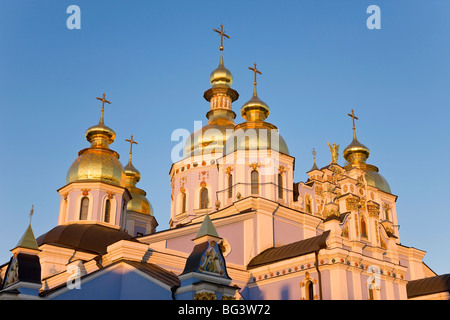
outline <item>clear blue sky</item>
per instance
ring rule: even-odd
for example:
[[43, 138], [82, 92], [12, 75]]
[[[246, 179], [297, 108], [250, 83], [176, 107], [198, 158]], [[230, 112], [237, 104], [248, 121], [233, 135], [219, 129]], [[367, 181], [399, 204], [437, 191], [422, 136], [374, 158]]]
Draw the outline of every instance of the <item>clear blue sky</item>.
[[[101, 107], [95, 98], [105, 92], [112, 104], [106, 106], [105, 121], [118, 135], [111, 148], [120, 153], [122, 163], [126, 164], [129, 145], [124, 140], [132, 134], [139, 143], [134, 149], [134, 164], [141, 171], [142, 179], [138, 186], [146, 190], [155, 210], [160, 230], [167, 229], [170, 215], [170, 182], [171, 150], [177, 144], [169, 139], [173, 131], [181, 127], [192, 131], [195, 119], [204, 121], [209, 105], [203, 98], [203, 92], [209, 88], [209, 74], [219, 63], [219, 37], [211, 30], [223, 24], [231, 39], [225, 39], [224, 63], [234, 76], [233, 88], [239, 92], [240, 98], [234, 105], [235, 112], [251, 97], [253, 76], [248, 69], [255, 61], [263, 73], [259, 81], [258, 95], [272, 108], [269, 121], [278, 126], [296, 160], [295, 181], [305, 181], [312, 164], [311, 148], [316, 148], [318, 166], [327, 165], [331, 159], [326, 140], [340, 144], [342, 150], [352, 141], [351, 120], [346, 114], [355, 108], [358, 139], [372, 150], [368, 162], [377, 166], [398, 197], [397, 206], [401, 243], [427, 251], [424, 261], [439, 274], [450, 272], [449, 158], [450, 18], [450, 1], [439, 0], [423, 1], [348, 0], [344, 1], [98, 1], [32, 1], [0, 0], [0, 217], [0, 264], [9, 261], [10, 253], [28, 225], [30, 207], [34, 204], [33, 228], [37, 236], [56, 226], [60, 199], [56, 190], [64, 186], [66, 173], [79, 151], [89, 145], [84, 137], [85, 130], [98, 122]], [[81, 8], [81, 30], [68, 30], [66, 8], [73, 3]], [[368, 30], [366, 8], [372, 4], [381, 7], [381, 30]], [[237, 122], [243, 121], [238, 112]]]

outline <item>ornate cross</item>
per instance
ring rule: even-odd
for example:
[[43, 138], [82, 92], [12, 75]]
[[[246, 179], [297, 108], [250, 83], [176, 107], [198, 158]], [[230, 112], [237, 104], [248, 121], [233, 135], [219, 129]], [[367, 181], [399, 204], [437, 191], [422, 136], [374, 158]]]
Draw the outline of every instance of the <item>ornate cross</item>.
[[358, 120], [358, 116], [357, 118], [354, 114], [354, 110], [352, 108], [352, 113], [350, 114], [349, 112], [348, 116], [352, 117], [353, 124], [353, 128], [354, 138], [356, 138], [355, 131], [355, 119]]
[[103, 97], [101, 98], [97, 97], [96, 99], [102, 101], [101, 117], [100, 122], [102, 125], [104, 121], [103, 122], [104, 106], [105, 102], [109, 104], [111, 104], [111, 102], [105, 99], [105, 93], [103, 93]]
[[247, 67], [254, 72], [254, 95], [256, 96], [257, 77], [257, 74], [263, 75], [262, 74], [256, 67], [256, 63], [254, 63], [254, 67], [253, 68], [251, 67]]
[[221, 42], [220, 50], [223, 51], [224, 47], [223, 49], [223, 37], [225, 37], [229, 39], [230, 37], [226, 34], [224, 33], [223, 29], [223, 25], [221, 25], [221, 27], [220, 31], [218, 30], [213, 28], [213, 32], [214, 31], [220, 34]]
[[131, 163], [132, 148], [133, 144], [138, 144], [135, 140], [134, 142], [133, 135], [131, 135], [131, 139], [125, 139], [125, 141], [130, 142], [130, 153], [129, 151], [130, 157], [130, 161]]

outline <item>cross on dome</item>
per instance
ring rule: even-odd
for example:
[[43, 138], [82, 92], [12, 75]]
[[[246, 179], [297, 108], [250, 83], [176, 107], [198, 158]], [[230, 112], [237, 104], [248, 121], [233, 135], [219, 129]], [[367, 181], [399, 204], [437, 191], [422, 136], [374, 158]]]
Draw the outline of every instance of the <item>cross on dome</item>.
[[255, 63], [254, 62], [254, 66], [253, 68], [251, 67], [247, 67], [254, 72], [254, 93], [253, 93], [255, 97], [257, 95], [256, 91], [257, 83], [257, 74], [263, 75], [262, 74], [262, 73], [258, 70], [256, 66], [258, 65]]
[[355, 119], [358, 120], [358, 117], [355, 116], [354, 111], [352, 108], [352, 113], [350, 113], [352, 114], [348, 113], [348, 117], [349, 115], [352, 119], [353, 123], [353, 138], [356, 139], [355, 126]]
[[225, 34], [223, 30], [223, 25], [221, 25], [220, 31], [214, 28], [213, 27], [213, 31], [214, 31], [220, 34], [221, 42], [220, 49], [222, 52], [224, 48], [223, 47], [223, 37], [225, 37], [229, 39], [230, 38], [229, 35]]
[[130, 143], [130, 153], [129, 151], [130, 156], [129, 160], [131, 163], [132, 151], [133, 144], [138, 144], [138, 142], [137, 142], [133, 139], [133, 135], [131, 135], [131, 139], [126, 139], [124, 140]]
[[102, 101], [102, 106], [101, 113], [100, 124], [103, 124], [104, 122], [103, 116], [104, 112], [104, 106], [105, 102], [109, 104], [111, 104], [111, 102], [105, 99], [105, 93], [103, 93], [103, 97], [102, 98], [96, 97], [96, 99]]

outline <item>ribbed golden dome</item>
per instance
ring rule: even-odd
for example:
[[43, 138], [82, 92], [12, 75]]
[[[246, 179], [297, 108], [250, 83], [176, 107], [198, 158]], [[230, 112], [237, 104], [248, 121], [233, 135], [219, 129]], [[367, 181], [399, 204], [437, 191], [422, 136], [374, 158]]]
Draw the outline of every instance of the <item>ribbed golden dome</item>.
[[68, 184], [73, 182], [86, 181], [100, 181], [109, 183], [120, 186], [125, 186], [125, 176], [122, 165], [119, 161], [119, 157], [115, 150], [88, 148], [81, 151], [80, 152], [78, 157], [69, 169], [66, 178], [66, 183]]
[[87, 140], [91, 143], [91, 147], [82, 150], [78, 153], [78, 157], [73, 163], [69, 169], [66, 176], [66, 184], [79, 181], [101, 181], [121, 186], [125, 186], [125, 175], [123, 167], [119, 160], [119, 156], [117, 152], [109, 149], [109, 145], [114, 141], [116, 134], [112, 129], [106, 126], [100, 120], [99, 124], [91, 127], [87, 130], [85, 135]]
[[195, 155], [212, 154], [217, 152], [221, 153], [224, 146], [228, 138], [234, 131], [235, 124], [233, 120], [235, 116], [234, 112], [227, 110], [214, 110], [214, 113], [209, 113], [210, 116], [208, 124], [191, 134], [186, 141], [184, 152], [185, 157], [189, 157]]
[[289, 150], [285, 141], [276, 128], [260, 127], [253, 128], [249, 127], [244, 127], [240, 128], [236, 127], [236, 132], [229, 137], [224, 148], [223, 154], [226, 155], [239, 150], [273, 150], [284, 154], [289, 155]]

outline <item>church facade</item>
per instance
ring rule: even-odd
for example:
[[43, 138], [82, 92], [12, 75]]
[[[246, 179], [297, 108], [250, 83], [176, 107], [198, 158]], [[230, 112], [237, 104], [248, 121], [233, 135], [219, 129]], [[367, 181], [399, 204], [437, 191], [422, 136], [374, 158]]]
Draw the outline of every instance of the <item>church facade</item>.
[[436, 275], [423, 261], [425, 251], [401, 244], [396, 209], [397, 198], [375, 164], [367, 163], [371, 151], [357, 139], [355, 122], [358, 118], [352, 109], [350, 114], [353, 124], [353, 135], [343, 151], [344, 165], [338, 164], [340, 146], [330, 142], [331, 162], [320, 169], [314, 160], [306, 182], [294, 182], [295, 159], [275, 124], [269, 123], [270, 107], [260, 99], [257, 90], [258, 76], [262, 74], [255, 63], [250, 69], [254, 74], [253, 95], [239, 108], [243, 122], [237, 123], [234, 105], [239, 98], [239, 93], [232, 88], [233, 76], [223, 62], [223, 40], [228, 37], [221, 28], [217, 32], [221, 39], [219, 66], [210, 75], [210, 86], [203, 95], [210, 106], [206, 114], [209, 123], [189, 136], [180, 156], [170, 167], [171, 203], [170, 229], [157, 231], [158, 223], [145, 191], [137, 187], [142, 175], [132, 164], [132, 149], [136, 142], [131, 135], [129, 161], [124, 167], [120, 162], [118, 153], [110, 148], [116, 137], [115, 132], [104, 123], [105, 94], [97, 99], [103, 104], [99, 123], [87, 129], [85, 137], [90, 146], [80, 151], [66, 175], [66, 184], [59, 189], [60, 205], [57, 226], [36, 238], [30, 224], [12, 252], [11, 260], [0, 266], [0, 299], [81, 300], [91, 299], [240, 300], [373, 300], [449, 299], [450, 275]]

